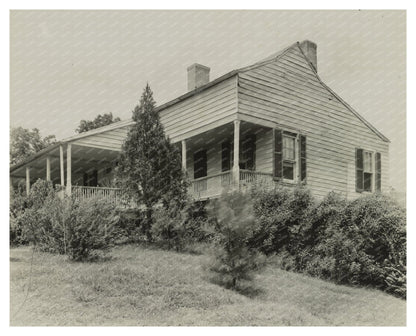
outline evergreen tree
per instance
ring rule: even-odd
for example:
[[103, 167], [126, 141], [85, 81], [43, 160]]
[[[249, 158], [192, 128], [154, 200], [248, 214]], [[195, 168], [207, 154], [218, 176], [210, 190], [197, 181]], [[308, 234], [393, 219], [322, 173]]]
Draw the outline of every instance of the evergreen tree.
[[146, 218], [144, 228], [144, 232], [151, 241], [152, 212], [155, 205], [159, 203], [168, 208], [173, 200], [179, 204], [184, 204], [186, 196], [187, 185], [181, 164], [180, 150], [171, 144], [169, 139], [165, 135], [158, 113], [155, 108], [155, 103], [151, 89], [147, 83], [138, 105], [133, 112], [133, 119], [135, 123], [132, 127], [123, 146], [117, 170], [118, 179], [124, 191], [140, 205], [144, 206], [146, 210]]

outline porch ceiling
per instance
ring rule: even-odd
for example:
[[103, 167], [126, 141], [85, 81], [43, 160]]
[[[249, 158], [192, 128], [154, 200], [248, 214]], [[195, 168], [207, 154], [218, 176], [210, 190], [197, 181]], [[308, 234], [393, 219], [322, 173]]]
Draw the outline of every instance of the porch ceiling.
[[[203, 133], [197, 135], [190, 138], [186, 139], [187, 151], [193, 152], [198, 149], [210, 147], [215, 144], [221, 143], [227, 139], [231, 141], [234, 139], [234, 126], [233, 122], [232, 122], [216, 128]], [[263, 126], [245, 121], [241, 121], [240, 128], [240, 138], [244, 138], [245, 134], [255, 133], [259, 133], [270, 128]]]

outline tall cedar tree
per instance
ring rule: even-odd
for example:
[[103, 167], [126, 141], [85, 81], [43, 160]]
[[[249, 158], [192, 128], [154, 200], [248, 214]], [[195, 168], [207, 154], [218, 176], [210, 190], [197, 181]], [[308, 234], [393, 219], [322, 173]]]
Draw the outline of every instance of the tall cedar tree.
[[151, 234], [153, 206], [161, 202], [167, 209], [173, 200], [181, 204], [185, 202], [187, 186], [181, 164], [181, 155], [178, 148], [174, 147], [166, 136], [158, 114], [156, 110], [152, 91], [147, 83], [141, 97], [139, 105], [134, 108], [133, 115], [134, 125], [129, 132], [121, 153], [118, 168], [118, 177], [124, 191], [138, 203], [146, 207], [146, 221], [143, 229], [148, 239], [152, 239]]

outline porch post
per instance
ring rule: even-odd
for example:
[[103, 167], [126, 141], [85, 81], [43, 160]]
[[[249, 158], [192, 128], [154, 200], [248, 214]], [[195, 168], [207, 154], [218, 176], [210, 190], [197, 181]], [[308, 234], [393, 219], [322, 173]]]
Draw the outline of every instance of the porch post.
[[67, 178], [66, 191], [68, 196], [72, 195], [71, 194], [72, 189], [71, 172], [71, 149], [72, 145], [68, 143], [67, 148]]
[[233, 162], [233, 181], [236, 189], [239, 189], [240, 172], [239, 171], [239, 152], [240, 132], [240, 120], [235, 120], [234, 123], [234, 141]]
[[50, 158], [48, 155], [46, 158], [46, 180], [49, 181], [51, 180], [51, 172], [50, 168], [51, 170], [50, 163]]
[[63, 147], [64, 146], [60, 145], [60, 180], [61, 186], [62, 188], [65, 184], [64, 175], [64, 154]]
[[186, 140], [182, 140], [182, 167], [186, 174], [187, 168], [187, 164], [186, 147]]
[[29, 195], [30, 191], [30, 167], [27, 166], [26, 169], [26, 195]]

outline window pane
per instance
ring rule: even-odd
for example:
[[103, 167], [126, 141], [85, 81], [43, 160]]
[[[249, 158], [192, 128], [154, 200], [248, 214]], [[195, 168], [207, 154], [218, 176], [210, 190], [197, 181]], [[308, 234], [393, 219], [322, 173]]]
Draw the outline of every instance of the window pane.
[[293, 180], [294, 178], [294, 163], [292, 163], [284, 162], [283, 167], [283, 178], [286, 179]]
[[295, 138], [291, 137], [284, 136], [283, 139], [283, 153], [284, 159], [291, 160], [295, 160]]
[[372, 174], [370, 173], [364, 173], [364, 190], [367, 191], [372, 191]]
[[371, 173], [372, 171], [372, 153], [368, 152], [364, 152], [364, 171], [367, 172]]

